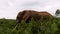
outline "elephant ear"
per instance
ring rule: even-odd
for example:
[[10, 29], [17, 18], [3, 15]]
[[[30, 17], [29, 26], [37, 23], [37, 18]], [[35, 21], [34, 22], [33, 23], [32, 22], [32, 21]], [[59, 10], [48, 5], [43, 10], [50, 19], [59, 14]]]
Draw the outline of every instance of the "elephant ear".
[[30, 16], [31, 15], [26, 13], [22, 18], [22, 20], [26, 21]]

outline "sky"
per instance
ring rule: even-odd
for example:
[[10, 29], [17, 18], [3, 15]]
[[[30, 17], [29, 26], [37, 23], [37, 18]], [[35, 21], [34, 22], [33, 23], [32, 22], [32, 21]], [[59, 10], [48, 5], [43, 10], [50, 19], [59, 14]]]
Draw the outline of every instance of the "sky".
[[16, 19], [16, 17], [18, 13], [19, 12], [25, 10], [35, 10], [39, 12], [42, 11], [46, 11], [50, 13], [52, 15], [54, 15], [57, 9], [60, 9], [60, 0], [0, 0], [0, 18], [12, 19]]

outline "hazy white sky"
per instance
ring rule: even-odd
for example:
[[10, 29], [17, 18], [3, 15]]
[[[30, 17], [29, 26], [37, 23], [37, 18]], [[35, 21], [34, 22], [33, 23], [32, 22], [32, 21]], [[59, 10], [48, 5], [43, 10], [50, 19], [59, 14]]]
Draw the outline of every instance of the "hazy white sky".
[[60, 0], [0, 0], [0, 18], [15, 19], [18, 12], [26, 9], [29, 10], [29, 9], [32, 10], [42, 11], [46, 11], [53, 15], [54, 15], [55, 11], [58, 9], [60, 9]]

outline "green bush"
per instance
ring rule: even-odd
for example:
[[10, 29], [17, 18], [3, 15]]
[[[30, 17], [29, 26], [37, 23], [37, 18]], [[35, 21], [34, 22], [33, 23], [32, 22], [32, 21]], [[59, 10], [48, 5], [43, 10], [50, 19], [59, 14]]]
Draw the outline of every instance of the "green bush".
[[22, 19], [21, 23], [19, 23], [18, 28], [18, 30], [16, 30], [12, 31], [15, 26], [16, 23], [15, 20], [9, 19], [0, 19], [0, 34], [60, 34], [60, 18], [54, 18], [56, 17], [49, 18], [44, 16], [44, 18], [43, 16], [40, 20], [36, 21], [32, 18], [29, 22], [30, 23], [25, 23], [24, 19], [23, 21]]

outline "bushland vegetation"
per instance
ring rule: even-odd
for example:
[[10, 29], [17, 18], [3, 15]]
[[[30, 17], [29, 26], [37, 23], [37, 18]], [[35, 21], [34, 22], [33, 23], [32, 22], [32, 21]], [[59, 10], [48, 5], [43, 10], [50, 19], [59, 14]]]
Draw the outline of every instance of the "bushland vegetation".
[[19, 22], [18, 29], [19, 30], [16, 30], [12, 31], [16, 24], [16, 20], [10, 19], [0, 19], [0, 34], [60, 34], [60, 18], [52, 17], [53, 18], [42, 17], [39, 21], [35, 21], [32, 17], [31, 20], [30, 19], [29, 23], [24, 23], [26, 22], [22, 20], [20, 24]]

